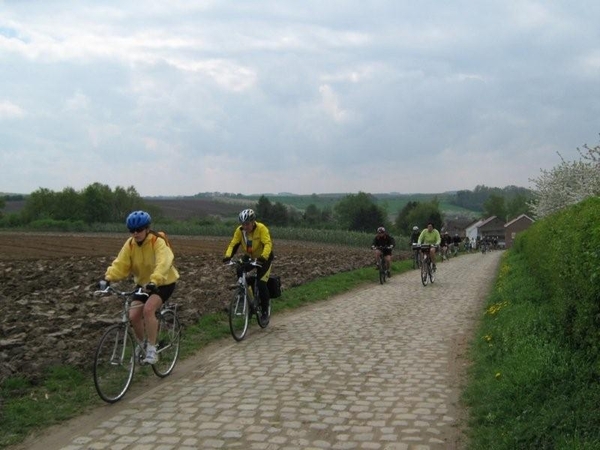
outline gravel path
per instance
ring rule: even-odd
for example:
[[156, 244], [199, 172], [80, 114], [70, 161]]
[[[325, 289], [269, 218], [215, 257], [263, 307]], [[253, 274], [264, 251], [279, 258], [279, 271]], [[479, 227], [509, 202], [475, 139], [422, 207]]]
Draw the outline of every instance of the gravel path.
[[377, 274], [373, 269], [373, 284], [316, 305], [273, 317], [266, 331], [254, 326], [242, 343], [226, 340], [203, 350], [195, 357], [176, 367], [176, 374], [164, 380], [153, 380], [135, 388], [118, 404], [107, 406], [26, 443], [22, 448], [50, 450], [119, 449], [146, 450], [190, 449], [255, 449], [259, 450], [342, 449], [401, 450], [461, 449], [460, 425], [464, 414], [458, 403], [465, 364], [464, 353], [500, 261], [500, 252], [466, 255], [439, 264], [435, 284], [422, 287], [417, 271], [395, 276], [385, 285], [378, 285]]

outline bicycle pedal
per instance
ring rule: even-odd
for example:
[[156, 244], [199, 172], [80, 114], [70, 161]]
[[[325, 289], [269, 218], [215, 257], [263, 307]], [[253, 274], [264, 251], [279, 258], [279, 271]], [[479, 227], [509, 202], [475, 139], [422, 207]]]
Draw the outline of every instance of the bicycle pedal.
[[231, 284], [233, 285], [229, 285], [228, 288], [230, 290], [234, 290], [238, 288], [238, 284]]

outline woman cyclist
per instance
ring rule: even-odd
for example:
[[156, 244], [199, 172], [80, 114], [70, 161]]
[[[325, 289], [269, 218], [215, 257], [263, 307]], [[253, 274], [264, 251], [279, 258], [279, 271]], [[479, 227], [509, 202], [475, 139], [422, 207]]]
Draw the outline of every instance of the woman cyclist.
[[146, 211], [134, 211], [126, 218], [126, 225], [132, 235], [125, 243], [116, 258], [107, 269], [104, 278], [106, 282], [122, 280], [132, 275], [136, 284], [144, 289], [149, 295], [135, 295], [129, 313], [129, 317], [139, 345], [143, 342], [145, 329], [147, 340], [146, 356], [143, 362], [149, 364], [155, 364], [158, 360], [156, 345], [158, 326], [156, 311], [171, 297], [180, 274], [173, 265], [174, 259], [174, 254], [164, 238], [150, 229], [151, 217]]

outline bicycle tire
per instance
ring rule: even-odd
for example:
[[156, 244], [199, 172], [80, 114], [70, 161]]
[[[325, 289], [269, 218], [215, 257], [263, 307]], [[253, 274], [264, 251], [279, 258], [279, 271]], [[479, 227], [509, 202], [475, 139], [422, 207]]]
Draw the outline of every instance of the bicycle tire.
[[152, 365], [152, 369], [156, 375], [162, 378], [168, 376], [173, 370], [177, 362], [180, 348], [181, 328], [178, 318], [174, 311], [165, 308], [159, 315], [159, 325], [157, 341], [157, 348], [158, 362]]
[[384, 284], [386, 280], [385, 260], [383, 256], [380, 256], [377, 261], [377, 265], [379, 277], [380, 284]]
[[427, 259], [422, 261], [421, 268], [421, 279], [423, 286], [427, 286], [428, 282], [428, 261]]
[[428, 271], [429, 277], [431, 284], [433, 284], [435, 280], [435, 271], [432, 264], [430, 264], [432, 263], [428, 264]]
[[231, 334], [236, 341], [242, 341], [245, 337], [248, 329], [250, 313], [249, 303], [246, 296], [244, 294], [243, 290], [239, 289], [235, 294], [230, 304], [229, 313], [229, 322]]
[[128, 330], [125, 324], [115, 324], [107, 329], [101, 338], [95, 353], [93, 371], [94, 384], [97, 392], [102, 399], [109, 403], [114, 403], [122, 398], [128, 389], [132, 381], [135, 369], [135, 363], [134, 359], [135, 351], [135, 340]]

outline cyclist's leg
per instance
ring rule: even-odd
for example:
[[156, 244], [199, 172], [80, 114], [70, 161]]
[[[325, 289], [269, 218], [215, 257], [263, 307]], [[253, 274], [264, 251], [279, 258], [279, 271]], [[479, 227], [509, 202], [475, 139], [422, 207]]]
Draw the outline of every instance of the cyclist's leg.
[[149, 345], [156, 346], [159, 321], [158, 320], [157, 313], [165, 302], [166, 303], [171, 296], [175, 289], [176, 283], [171, 284], [158, 287], [156, 292], [149, 296], [144, 305], [143, 309], [144, 325]]
[[430, 257], [432, 265], [435, 267], [436, 259], [436, 251], [435, 246], [432, 246], [430, 249]]
[[146, 332], [146, 336], [148, 340], [148, 344], [154, 346], [156, 345], [156, 341], [158, 329], [158, 320], [155, 313], [159, 310], [163, 303], [161, 297], [157, 294], [152, 294], [145, 303], [143, 308], [144, 324]]
[[262, 267], [258, 268], [257, 271], [258, 284], [259, 296], [263, 313], [268, 315], [270, 303], [270, 296], [267, 283], [271, 270], [271, 261], [269, 261]]
[[143, 307], [143, 302], [137, 300], [133, 300], [129, 312], [129, 319], [135, 334], [136, 340], [139, 342], [143, 342], [144, 338]]

